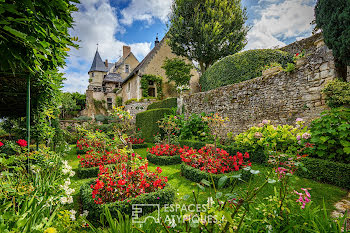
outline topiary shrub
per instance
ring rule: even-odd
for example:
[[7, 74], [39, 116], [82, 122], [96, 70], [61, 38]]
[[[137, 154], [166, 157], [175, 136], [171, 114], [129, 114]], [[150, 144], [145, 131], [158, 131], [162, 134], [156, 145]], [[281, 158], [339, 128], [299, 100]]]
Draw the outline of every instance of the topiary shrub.
[[220, 60], [213, 65], [201, 76], [200, 81], [202, 91], [206, 91], [217, 88], [219, 87], [237, 83], [258, 77], [262, 75], [262, 71], [264, 66], [274, 62], [280, 63], [282, 67], [286, 67], [287, 63], [293, 63], [293, 55], [279, 50], [267, 49], [257, 49], [255, 50], [250, 50], [228, 56]]
[[350, 163], [350, 108], [334, 108], [329, 111], [323, 112], [321, 118], [316, 119], [311, 123], [310, 127], [311, 137], [310, 142], [315, 146], [309, 150], [311, 150], [311, 156], [314, 157], [328, 160], [332, 160], [336, 162]]
[[158, 165], [168, 165], [179, 164], [181, 163], [181, 159], [180, 155], [168, 156], [159, 156], [149, 153], [147, 155], [147, 160], [152, 163]]
[[154, 109], [145, 111], [137, 114], [136, 117], [136, 127], [141, 129], [142, 133], [142, 138], [143, 138], [148, 142], [153, 142], [154, 139], [154, 135], [160, 132], [160, 128], [159, 127], [157, 121], [161, 120], [165, 115], [170, 115], [172, 112], [172, 110], [168, 108], [164, 108], [160, 109]]
[[160, 101], [155, 102], [151, 104], [147, 107], [147, 110], [155, 109], [166, 108], [176, 108], [177, 106], [177, 98], [167, 98], [167, 99]]

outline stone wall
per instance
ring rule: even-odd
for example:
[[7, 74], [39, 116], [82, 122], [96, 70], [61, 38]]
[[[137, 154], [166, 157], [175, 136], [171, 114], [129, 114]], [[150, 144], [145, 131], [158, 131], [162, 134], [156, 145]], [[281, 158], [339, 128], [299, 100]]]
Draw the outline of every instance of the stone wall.
[[327, 81], [336, 78], [335, 64], [332, 52], [324, 45], [308, 50], [313, 52], [307, 56], [304, 60], [300, 60], [295, 70], [289, 73], [282, 71], [270, 74], [240, 83], [219, 88], [205, 92], [188, 95], [183, 98], [185, 113], [187, 116], [192, 113], [199, 113], [203, 112], [207, 113], [216, 112], [230, 119], [222, 133], [223, 137], [229, 132], [237, 134], [259, 123], [265, 119], [270, 120], [275, 124], [293, 124], [296, 118], [301, 117], [308, 123], [319, 115], [323, 111], [327, 108], [321, 90]]
[[135, 122], [136, 120], [136, 114], [147, 110], [148, 105], [157, 101], [158, 100], [152, 99], [145, 99], [143, 100], [137, 101], [133, 101], [125, 106], [125, 110], [129, 110], [130, 112], [130, 114], [133, 118], [133, 120], [131, 121]]

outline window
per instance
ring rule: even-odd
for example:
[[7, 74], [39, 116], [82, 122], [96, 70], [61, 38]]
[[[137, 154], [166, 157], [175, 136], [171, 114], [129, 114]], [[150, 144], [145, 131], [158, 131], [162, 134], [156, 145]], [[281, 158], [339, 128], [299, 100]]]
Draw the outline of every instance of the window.
[[149, 85], [154, 85], [154, 81], [149, 81]]
[[107, 98], [107, 105], [108, 109], [112, 109], [112, 98]]
[[91, 75], [92, 75], [93, 78], [94, 76], [94, 72], [93, 71]]
[[130, 68], [128, 64], [125, 64], [125, 73], [129, 73], [129, 68]]
[[131, 87], [131, 83], [129, 81], [128, 85], [127, 92], [130, 92]]
[[149, 88], [148, 91], [148, 95], [151, 97], [156, 97], [156, 95], [155, 88]]

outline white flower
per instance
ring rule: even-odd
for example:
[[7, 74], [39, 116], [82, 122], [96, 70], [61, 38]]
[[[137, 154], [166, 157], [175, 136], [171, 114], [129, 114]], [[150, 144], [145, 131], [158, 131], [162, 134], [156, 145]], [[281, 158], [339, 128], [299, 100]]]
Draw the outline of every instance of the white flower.
[[82, 214], [79, 216], [86, 217], [87, 217], [89, 212], [88, 210], [84, 210]]
[[61, 204], [63, 204], [63, 205], [67, 203], [68, 202], [67, 197], [63, 196], [65, 197], [61, 197], [60, 200]]
[[67, 199], [67, 203], [70, 204], [74, 203], [73, 202], [73, 197], [71, 196], [70, 195]]
[[76, 215], [76, 211], [72, 209], [73, 210], [68, 211], [70, 212], [70, 217], [72, 221], [75, 221], [76, 220], [75, 213]]

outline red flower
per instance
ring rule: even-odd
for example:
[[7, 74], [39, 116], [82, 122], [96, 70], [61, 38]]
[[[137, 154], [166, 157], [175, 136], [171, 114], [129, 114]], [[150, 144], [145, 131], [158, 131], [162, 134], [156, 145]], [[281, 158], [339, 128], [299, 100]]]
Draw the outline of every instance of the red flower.
[[118, 180], [118, 185], [121, 185], [122, 186], [126, 184], [126, 181], [124, 180]]
[[27, 141], [23, 139], [19, 139], [16, 143], [21, 147], [26, 147], [27, 145]]
[[0, 140], [0, 147], [4, 145]]

